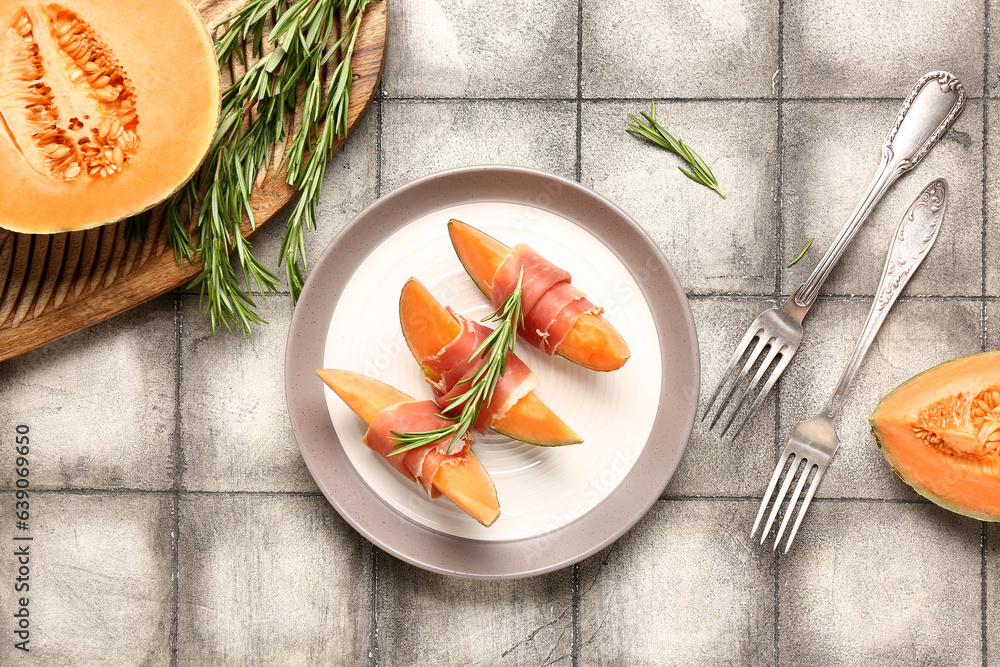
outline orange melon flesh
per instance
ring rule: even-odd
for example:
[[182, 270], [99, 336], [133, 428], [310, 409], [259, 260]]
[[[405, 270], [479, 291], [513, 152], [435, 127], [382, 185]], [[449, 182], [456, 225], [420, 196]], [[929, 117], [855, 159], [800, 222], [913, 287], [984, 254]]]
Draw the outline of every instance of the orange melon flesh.
[[1000, 435], [1000, 390], [1000, 350], [964, 357], [939, 365], [912, 378], [886, 396], [869, 418], [873, 433], [886, 459], [900, 478], [923, 496], [952, 511], [982, 520], [1000, 521]]
[[195, 173], [213, 140], [219, 112], [219, 71], [211, 39], [197, 12], [188, 0], [144, 0], [140, 7], [123, 0], [65, 0], [55, 3], [28, 0], [4, 3], [0, 9], [0, 131], [0, 227], [23, 233], [51, 233], [88, 228], [113, 222], [149, 208], [172, 194]]
[[[415, 278], [411, 278], [405, 283], [401, 293], [399, 305], [401, 328], [408, 347], [424, 373], [433, 382], [440, 378], [436, 372], [420, 363], [423, 358], [437, 353], [460, 333], [461, 326], [456, 318]], [[540, 446], [561, 446], [579, 443], [583, 440], [532, 392], [518, 400], [501, 419], [495, 421], [491, 428], [506, 436]]]
[[[601, 314], [585, 313], [577, 320], [555, 352], [568, 360], [595, 371], [612, 371], [621, 368], [630, 356], [630, 350], [617, 330]], [[462, 264], [479, 289], [488, 297], [492, 288], [492, 280], [498, 268], [510, 250], [508, 246], [479, 230], [458, 220], [453, 219], [448, 222], [449, 234], [454, 248]]]
[[[470, 448], [463, 455], [441, 465], [432, 482], [433, 486], [465, 512], [487, 527], [493, 524], [499, 516], [500, 510], [495, 487], [489, 474]], [[342, 370], [330, 369], [319, 369], [316, 374], [367, 424], [382, 410], [403, 401], [413, 401], [411, 397], [385, 383], [363, 375]]]

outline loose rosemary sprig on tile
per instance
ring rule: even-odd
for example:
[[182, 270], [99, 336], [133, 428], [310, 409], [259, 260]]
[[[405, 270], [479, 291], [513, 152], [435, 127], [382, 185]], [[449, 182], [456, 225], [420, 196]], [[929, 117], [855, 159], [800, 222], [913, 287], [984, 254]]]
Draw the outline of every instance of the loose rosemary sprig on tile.
[[813, 242], [815, 237], [811, 237], [807, 243], [791, 262], [786, 265], [786, 268], [790, 268], [800, 261], [805, 254], [809, 249]]
[[[523, 278], [523, 268], [516, 287], [499, 307], [482, 321], [500, 321], [498, 325], [471, 355], [469, 362], [484, 356], [486, 360], [472, 377], [463, 379], [459, 383], [470, 383], [469, 388], [461, 394], [450, 399], [449, 405], [437, 416], [455, 421], [448, 425], [434, 430], [403, 433], [391, 430], [392, 439], [397, 442], [390, 456], [428, 445], [451, 436], [446, 453], [451, 453], [454, 443], [463, 436], [476, 421], [482, 408], [491, 403], [497, 383], [505, 371], [508, 355], [514, 352], [518, 329], [523, 323], [521, 282]], [[462, 409], [457, 419], [453, 414]]]
[[656, 105], [654, 100], [651, 104], [651, 113], [641, 112], [641, 116], [645, 119], [646, 125], [633, 114], [627, 114], [632, 121], [626, 131], [646, 139], [678, 155], [688, 164], [690, 172], [679, 165], [678, 169], [689, 178], [716, 191], [721, 197], [726, 198], [710, 168], [703, 159], [681, 140], [674, 137], [656, 121]]
[[[290, 215], [278, 262], [284, 264], [293, 301], [301, 293], [304, 262], [304, 229], [316, 227], [315, 210], [327, 164], [337, 139], [346, 134], [351, 85], [351, 60], [367, 0], [252, 0], [221, 25], [214, 49], [223, 68], [238, 60], [247, 69], [222, 93], [220, 121], [202, 173], [165, 203], [168, 239], [178, 261], [192, 261], [200, 253], [203, 267], [190, 286], [200, 288], [201, 313], [209, 319], [213, 332], [218, 324], [238, 323], [245, 336], [251, 333], [251, 325], [264, 323], [250, 294], [254, 283], [263, 296], [276, 291], [280, 282], [255, 256], [240, 230], [244, 214], [255, 227], [250, 195], [259, 175], [270, 167], [271, 146], [285, 141], [292, 130], [296, 107], [303, 103], [301, 121], [282, 163], [286, 181], [302, 194]], [[180, 210], [198, 214], [195, 234], [190, 234]], [[327, 84], [326, 67], [339, 53], [341, 58]], [[247, 67], [246, 48], [257, 60]], [[342, 21], [345, 33], [337, 38], [337, 25]], [[242, 285], [236, 268], [244, 275]], [[274, 46], [267, 54], [266, 44]]]

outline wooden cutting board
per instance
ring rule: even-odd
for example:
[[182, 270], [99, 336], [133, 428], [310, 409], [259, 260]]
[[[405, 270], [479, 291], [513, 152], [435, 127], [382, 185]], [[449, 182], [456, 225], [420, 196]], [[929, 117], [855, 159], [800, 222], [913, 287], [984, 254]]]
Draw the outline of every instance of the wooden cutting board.
[[[200, 269], [200, 264], [178, 264], [169, 245], [162, 215], [154, 214], [145, 240], [125, 241], [124, 222], [77, 232], [48, 235], [17, 234], [0, 228], [0, 362], [113, 316], [190, 281]], [[353, 130], [375, 96], [384, 63], [388, 29], [388, 0], [374, 0], [367, 6], [352, 59], [353, 81], [349, 112], [349, 133]], [[257, 180], [251, 202], [259, 229], [295, 194], [282, 178], [275, 178], [277, 166]], [[207, 26], [214, 26], [245, 4], [245, 0], [201, 0], [195, 3]], [[272, 165], [278, 165], [285, 146], [275, 146]], [[233, 71], [223, 72], [223, 85], [232, 80]], [[243, 234], [248, 237], [253, 231], [245, 220]], [[338, 150], [346, 138], [337, 143]]]

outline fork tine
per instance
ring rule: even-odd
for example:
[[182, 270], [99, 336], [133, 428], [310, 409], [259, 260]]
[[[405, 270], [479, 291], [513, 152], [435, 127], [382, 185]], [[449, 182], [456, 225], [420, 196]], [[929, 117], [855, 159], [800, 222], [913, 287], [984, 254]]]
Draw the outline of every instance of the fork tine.
[[766, 383], [750, 407], [746, 412], [741, 422], [731, 436], [733, 440], [739, 435], [746, 424], [765, 399], [776, 382], [790, 362], [796, 350], [785, 348], [782, 352], [779, 360]]
[[792, 453], [786, 450], [782, 452], [779, 462], [776, 464], [774, 472], [771, 478], [767, 489], [764, 495], [753, 526], [750, 537], [753, 538], [755, 534], [766, 509], [769, 501], [788, 460]]
[[762, 330], [755, 334], [758, 341], [753, 350], [748, 357], [739, 374], [733, 382], [724, 398], [719, 404], [719, 408], [717, 412], [709, 425], [709, 429], [713, 429], [725, 411], [733, 395], [765, 349], [769, 345], [772, 338], [766, 330]]
[[825, 466], [819, 466], [800, 508], [791, 532], [787, 540], [784, 553], [787, 553], [795, 537], [807, 509], [816, 491], [825, 471]]
[[804, 486], [813, 468], [817, 464], [807, 459], [802, 472], [799, 476], [799, 480], [793, 493], [789, 499], [788, 505], [783, 517], [774, 542], [774, 549], [776, 549], [788, 524], [790, 518], [801, 495]]
[[793, 452], [790, 457], [792, 462], [785, 477], [777, 497], [776, 497], [767, 521], [762, 531], [761, 544], [763, 544], [771, 528], [778, 513], [792, 481], [796, 475], [801, 464], [802, 458]]
[[757, 386], [764, 374], [778, 355], [785, 348], [777, 345], [776, 339], [772, 343], [764, 360], [742, 394], [720, 434], [720, 437], [724, 437], [736, 417], [740, 414], [741, 410], [747, 399], [752, 393]]
[[703, 422], [708, 415], [714, 403], [723, 388], [727, 383], [737, 364], [754, 338], [763, 331], [761, 327], [751, 325], [734, 352], [727, 367], [707, 404], [705, 411], [702, 417]]

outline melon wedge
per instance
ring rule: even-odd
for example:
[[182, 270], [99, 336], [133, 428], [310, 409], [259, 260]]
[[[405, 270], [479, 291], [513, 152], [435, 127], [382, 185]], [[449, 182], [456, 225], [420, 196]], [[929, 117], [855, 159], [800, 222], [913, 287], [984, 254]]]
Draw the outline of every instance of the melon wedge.
[[[488, 528], [495, 522], [500, 513], [496, 489], [490, 476], [480, 461], [470, 449], [466, 449], [463, 455], [441, 466], [432, 481], [433, 486], [465, 512]], [[323, 369], [317, 371], [317, 375], [367, 424], [382, 410], [400, 402], [414, 400], [409, 396], [386, 384], [367, 376], [343, 370]]]
[[[578, 319], [556, 351], [558, 355], [591, 370], [608, 372], [621, 368], [630, 356], [630, 350], [617, 330], [601, 315], [586, 312]], [[508, 246], [479, 230], [453, 218], [448, 224], [449, 234], [454, 248], [462, 264], [479, 289], [488, 297], [492, 286], [492, 279], [501, 263], [510, 250]]]
[[[461, 327], [457, 319], [415, 278], [411, 278], [403, 285], [399, 305], [401, 328], [408, 347], [427, 378], [432, 381], [438, 381], [438, 373], [420, 363], [423, 358], [434, 355], [458, 335]], [[523, 397], [508, 410], [506, 414], [491, 426], [495, 431], [512, 438], [539, 446], [561, 446], [581, 443], [582, 439], [532, 392]]]
[[944, 363], [915, 376], [888, 394], [878, 405], [870, 418], [870, 423], [880, 449], [895, 473], [916, 491], [933, 502], [954, 512], [987, 521], [1000, 521], [1000, 350], [963, 357]]

